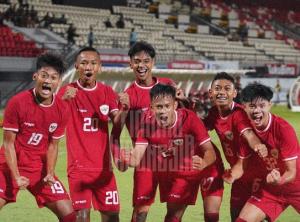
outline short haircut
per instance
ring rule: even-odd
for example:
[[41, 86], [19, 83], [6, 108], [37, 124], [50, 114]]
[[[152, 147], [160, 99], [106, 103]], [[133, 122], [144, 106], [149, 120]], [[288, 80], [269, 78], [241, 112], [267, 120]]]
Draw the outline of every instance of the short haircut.
[[263, 99], [268, 101], [272, 101], [271, 100], [273, 96], [273, 92], [271, 88], [262, 84], [258, 83], [250, 83], [252, 84], [248, 84], [241, 92], [241, 96], [242, 102], [250, 102], [254, 101], [258, 99]]
[[234, 78], [232, 76], [225, 72], [219, 72], [221, 73], [217, 73], [212, 82], [212, 85], [214, 81], [219, 80], [227, 80], [233, 83], [234, 85], [235, 83]]
[[128, 54], [130, 58], [131, 58], [138, 53], [143, 51], [148, 54], [151, 58], [155, 58], [156, 53], [154, 47], [150, 44], [144, 41], [139, 41], [134, 44], [133, 45], [129, 50]]
[[66, 65], [63, 60], [60, 56], [53, 54], [48, 53], [40, 55], [37, 59], [36, 66], [37, 70], [39, 70], [43, 67], [51, 67], [57, 71], [60, 76], [66, 71]]
[[152, 101], [158, 97], [163, 96], [163, 97], [167, 96], [171, 96], [175, 101], [176, 95], [176, 90], [173, 86], [164, 84], [161, 84], [159, 83], [152, 87], [152, 89], [150, 91], [150, 95], [151, 101]]
[[97, 53], [98, 56], [100, 56], [100, 54], [97, 49], [96, 49], [93, 47], [85, 47], [81, 48], [76, 54], [75, 57], [75, 61], [76, 61], [78, 57], [82, 52], [91, 51]]

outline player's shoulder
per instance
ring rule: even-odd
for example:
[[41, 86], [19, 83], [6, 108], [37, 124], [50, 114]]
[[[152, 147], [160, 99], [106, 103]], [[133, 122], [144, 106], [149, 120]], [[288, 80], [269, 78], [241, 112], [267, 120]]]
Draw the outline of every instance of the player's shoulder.
[[193, 112], [193, 111], [186, 108], [181, 108], [177, 109], [177, 112], [178, 118], [182, 119], [184, 121], [192, 120], [192, 121], [196, 119], [199, 119], [195, 112]]
[[17, 104], [28, 103], [28, 102], [32, 97], [33, 99], [33, 92], [31, 88], [30, 90], [26, 90], [19, 93], [10, 98], [9, 103], [10, 104]]
[[245, 110], [243, 106], [241, 104], [234, 102], [233, 105], [232, 114], [235, 115], [247, 115]]
[[97, 82], [97, 88], [98, 90], [102, 90], [106, 92], [113, 92], [113, 90], [111, 86], [107, 85], [106, 84], [101, 82]]
[[136, 90], [137, 86], [136, 88], [136, 83], [134, 82], [133, 81], [130, 85], [124, 92], [129, 93], [135, 90]]
[[274, 127], [278, 129], [279, 128], [283, 130], [290, 129], [294, 130], [294, 129], [290, 123], [288, 121], [281, 117], [274, 114], [270, 114], [272, 119], [272, 123]]

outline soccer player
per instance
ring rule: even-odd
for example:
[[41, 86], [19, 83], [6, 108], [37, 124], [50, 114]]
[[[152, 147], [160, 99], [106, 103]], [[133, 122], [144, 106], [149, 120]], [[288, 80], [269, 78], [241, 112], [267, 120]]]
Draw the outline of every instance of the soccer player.
[[86, 222], [90, 221], [90, 209], [92, 204], [95, 210], [100, 211], [103, 222], [110, 221], [119, 221], [119, 198], [115, 178], [112, 170], [108, 134], [108, 125], [109, 117], [114, 123], [118, 118], [117, 97], [112, 88], [96, 81], [97, 74], [101, 71], [101, 66], [100, 55], [96, 49], [89, 47], [84, 47], [76, 55], [75, 67], [79, 77], [77, 81], [67, 85], [60, 90], [59, 95], [64, 98], [71, 110], [69, 114], [71, 118], [67, 126], [66, 136], [67, 138], [68, 166], [67, 168], [70, 193], [74, 208], [77, 212], [78, 221]]
[[[202, 185], [201, 189], [204, 201], [205, 213], [209, 212], [211, 205], [206, 203], [215, 196], [218, 196], [217, 200], [221, 199], [223, 188], [222, 177], [214, 163], [217, 157], [209, 136], [201, 120], [193, 112], [186, 109], [177, 109], [176, 92], [175, 88], [169, 85], [157, 84], [150, 90], [151, 104], [151, 109], [143, 115], [141, 124], [137, 136], [134, 148], [129, 155], [127, 150], [122, 157], [122, 160], [139, 170], [151, 169], [153, 176], [159, 185], [161, 200], [163, 202], [167, 202], [167, 214], [164, 221], [169, 222], [180, 222], [187, 206], [195, 204], [200, 183]], [[142, 158], [147, 161], [141, 162]], [[149, 181], [144, 182], [149, 184]], [[219, 221], [217, 219], [212, 221]]]
[[[175, 86], [175, 84], [171, 79], [154, 77], [152, 74], [152, 70], [155, 63], [155, 58], [156, 52], [152, 45], [146, 42], [142, 41], [134, 44], [130, 49], [128, 53], [130, 60], [130, 65], [135, 75], [135, 80], [125, 92], [119, 94], [119, 98], [122, 111], [122, 121], [121, 125], [113, 127], [111, 137], [112, 151], [114, 158], [116, 164], [120, 170], [125, 170], [124, 165], [120, 164], [120, 144], [119, 139], [124, 123], [125, 122], [133, 144], [135, 143], [137, 134], [139, 127], [142, 113], [149, 109], [150, 105], [150, 91], [152, 87], [159, 83]], [[151, 169], [147, 169], [143, 170], [135, 170], [134, 176], [133, 204], [134, 208], [132, 218], [132, 222], [141, 222], [146, 221], [147, 214], [151, 205], [154, 201], [157, 185], [156, 179], [153, 175]], [[186, 100], [179, 89], [175, 97], [181, 101]]]
[[59, 57], [49, 54], [44, 54], [37, 59], [37, 71], [32, 75], [35, 82], [34, 88], [20, 93], [11, 98], [6, 107], [4, 115], [3, 132], [3, 145], [0, 151], [0, 209], [8, 203], [16, 201], [17, 192], [21, 189], [28, 189], [35, 197], [39, 207], [47, 207], [58, 217], [60, 222], [75, 222], [76, 216], [68, 195], [62, 183], [55, 175], [54, 171], [57, 158], [59, 139], [64, 136], [64, 131], [68, 118], [68, 110], [64, 103], [54, 94], [61, 80], [61, 76], [65, 70], [63, 61]]
[[[251, 154], [247, 149], [241, 147], [242, 139], [245, 139], [250, 147], [252, 147], [262, 156], [266, 156], [266, 147], [262, 144], [260, 142], [253, 131], [247, 115], [243, 109], [243, 107], [232, 100], [237, 96], [237, 92], [234, 86], [234, 78], [224, 72], [220, 72], [213, 79], [209, 93], [213, 106], [209, 111], [208, 115], [204, 121], [207, 129], [211, 130], [215, 129], [219, 137], [225, 157], [231, 168], [224, 176], [225, 181], [231, 183], [234, 181], [231, 191], [230, 209], [232, 221], [234, 221], [238, 216], [240, 211], [252, 193], [252, 189], [254, 178], [253, 179], [249, 170], [241, 179], [239, 174], [244, 167], [244, 159], [250, 156]], [[233, 181], [238, 178], [240, 178], [239, 180]]]
[[257, 83], [247, 85], [242, 91], [241, 97], [247, 113], [255, 132], [262, 142], [266, 144], [268, 150], [268, 154], [263, 160], [259, 158], [254, 162], [249, 162], [248, 165], [254, 165], [256, 172], [264, 172], [264, 182], [258, 191], [253, 194], [242, 210], [239, 217], [236, 221], [241, 222], [245, 221], [250, 222], [257, 222], [261, 221], [265, 218], [269, 221], [275, 221], [278, 216], [289, 206], [293, 206], [299, 214], [300, 212], [300, 162], [298, 161], [300, 150], [296, 134], [292, 126], [282, 118], [270, 113], [270, 110], [272, 105], [271, 100], [274, 94], [268, 86]]

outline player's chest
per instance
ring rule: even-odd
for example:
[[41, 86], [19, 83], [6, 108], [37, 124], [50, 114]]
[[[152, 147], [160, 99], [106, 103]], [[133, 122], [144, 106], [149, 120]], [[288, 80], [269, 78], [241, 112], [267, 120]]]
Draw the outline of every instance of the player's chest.
[[226, 119], [222, 119], [220, 118], [216, 120], [215, 125], [215, 129], [221, 140], [232, 141], [234, 140], [235, 132], [234, 126], [231, 118], [229, 117]]
[[58, 110], [54, 108], [43, 108], [39, 107], [37, 108], [27, 109], [27, 111], [21, 115], [20, 120], [20, 129], [23, 133], [30, 132], [41, 133], [46, 134], [53, 133], [57, 128], [60, 123], [60, 118]]

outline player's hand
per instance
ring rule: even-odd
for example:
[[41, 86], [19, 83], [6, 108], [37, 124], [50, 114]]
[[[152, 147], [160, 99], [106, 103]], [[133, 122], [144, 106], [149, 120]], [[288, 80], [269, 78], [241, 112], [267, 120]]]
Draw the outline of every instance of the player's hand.
[[123, 148], [121, 148], [120, 151], [120, 159], [117, 160], [116, 165], [119, 171], [123, 172], [127, 170], [129, 166], [130, 158], [131, 153], [130, 150]]
[[231, 184], [235, 181], [235, 179], [232, 175], [232, 173], [231, 169], [226, 169], [223, 175], [222, 176], [223, 179], [226, 183]]
[[48, 174], [44, 177], [43, 181], [49, 185], [49, 186], [53, 186], [51, 185], [55, 184], [56, 180], [55, 181], [54, 175], [50, 174]]
[[186, 98], [182, 89], [176, 89], [176, 99], [181, 101], [186, 99]]
[[194, 155], [193, 157], [192, 155], [192, 165], [193, 169], [199, 170], [203, 170], [207, 165], [203, 158], [199, 157], [198, 155]]
[[267, 176], [266, 178], [266, 182], [269, 184], [275, 185], [279, 185], [281, 180], [281, 176], [279, 171], [277, 169], [273, 169]]
[[74, 98], [75, 98], [76, 94], [78, 90], [78, 89], [73, 87], [67, 86], [66, 90], [62, 98], [64, 100], [68, 100]]
[[26, 189], [29, 184], [30, 184], [30, 180], [26, 177], [22, 176], [18, 176], [20, 177], [15, 178], [16, 183], [20, 190], [21, 189]]
[[130, 102], [129, 95], [126, 93], [120, 93], [118, 95], [119, 97], [119, 101], [122, 106], [122, 109], [125, 110], [129, 110], [130, 108]]
[[254, 151], [262, 158], [267, 157], [268, 155], [268, 150], [266, 146], [264, 145], [266, 144], [258, 144], [254, 146]]

